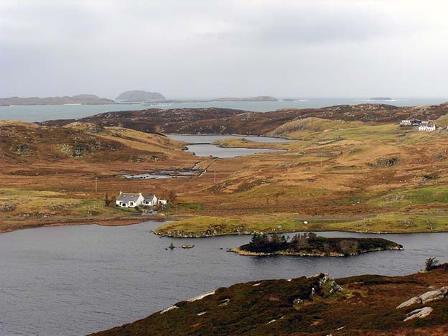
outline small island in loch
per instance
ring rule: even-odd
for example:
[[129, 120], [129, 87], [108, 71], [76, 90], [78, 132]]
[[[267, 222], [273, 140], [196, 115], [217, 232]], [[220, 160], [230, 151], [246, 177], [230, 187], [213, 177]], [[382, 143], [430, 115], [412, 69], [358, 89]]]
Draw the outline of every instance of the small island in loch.
[[254, 234], [250, 243], [241, 246], [237, 248], [230, 249], [230, 251], [247, 256], [271, 256], [276, 255], [299, 256], [308, 256], [325, 257], [327, 256], [338, 257], [359, 255], [364, 253], [391, 250], [402, 250], [403, 246], [392, 241], [381, 238], [329, 238], [318, 236], [314, 233], [295, 234], [291, 239], [283, 235], [282, 236], [275, 234], [270, 235], [264, 234]]

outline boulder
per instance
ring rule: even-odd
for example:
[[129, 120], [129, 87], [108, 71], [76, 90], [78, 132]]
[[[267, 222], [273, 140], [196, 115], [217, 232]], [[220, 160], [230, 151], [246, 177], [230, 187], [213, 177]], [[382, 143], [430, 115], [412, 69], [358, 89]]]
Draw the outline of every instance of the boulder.
[[446, 286], [437, 290], [429, 291], [419, 296], [423, 304], [434, 301], [438, 301], [443, 299], [447, 297], [448, 291], [448, 287]]
[[398, 306], [397, 305], [396, 309], [400, 309], [411, 306], [415, 304], [419, 304], [421, 303], [421, 299], [418, 297], [414, 297], [402, 303]]
[[414, 310], [407, 314], [405, 320], [404, 318], [404, 322], [417, 318], [422, 319], [428, 316], [432, 313], [433, 309], [434, 308], [429, 307], [426, 307], [422, 308]]
[[448, 286], [444, 286], [439, 289], [430, 291], [424, 293], [419, 296], [414, 297], [402, 303], [398, 306], [397, 305], [396, 309], [400, 309], [402, 308], [411, 306], [415, 304], [425, 304], [434, 301], [438, 301], [444, 299], [448, 297]]

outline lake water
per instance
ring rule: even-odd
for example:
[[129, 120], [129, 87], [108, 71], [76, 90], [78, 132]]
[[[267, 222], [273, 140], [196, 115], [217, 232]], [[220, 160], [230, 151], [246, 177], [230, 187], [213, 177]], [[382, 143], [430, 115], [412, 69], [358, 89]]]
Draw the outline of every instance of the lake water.
[[310, 108], [321, 107], [345, 104], [378, 103], [392, 104], [398, 106], [409, 106], [433, 104], [439, 104], [448, 101], [448, 98], [401, 98], [389, 101], [371, 101], [361, 98], [309, 98], [290, 101], [281, 100], [273, 102], [238, 102], [234, 101], [224, 102], [190, 102], [174, 103], [152, 104], [121, 104], [99, 105], [47, 105], [25, 106], [0, 106], [0, 119], [11, 119], [25, 121], [40, 121], [56, 119], [75, 119], [90, 116], [99, 113], [117, 111], [122, 111], [139, 110], [153, 108], [198, 108], [215, 107], [239, 109], [250, 111], [264, 112], [287, 108]]
[[211, 144], [215, 142], [224, 140], [233, 139], [245, 139], [250, 141], [266, 143], [286, 143], [291, 142], [291, 140], [275, 137], [261, 136], [239, 135], [195, 135], [173, 134], [167, 134], [167, 136], [175, 140], [181, 141], [190, 144]]
[[[226, 252], [227, 248], [238, 246], [249, 241], [249, 236], [234, 236], [203, 239], [181, 239], [161, 238], [150, 233], [157, 223], [148, 222], [137, 225], [118, 227], [104, 227], [92, 225], [41, 228], [24, 230], [0, 235], [0, 335], [10, 336], [27, 335], [60, 336], [78, 336], [136, 320], [169, 306], [180, 300], [187, 299], [220, 287], [236, 283], [261, 279], [288, 278], [327, 272], [336, 277], [370, 273], [389, 275], [409, 274], [419, 270], [428, 256], [435, 256], [443, 260], [448, 254], [447, 233], [402, 235], [374, 235], [396, 241], [406, 248], [402, 251], [387, 251], [346, 258], [254, 257], [245, 257]], [[187, 243], [197, 245], [192, 249], [165, 250], [172, 241], [176, 246]], [[361, 237], [373, 235], [338, 233], [324, 233], [325, 236], [352, 236]]]
[[287, 143], [291, 141], [286, 139], [271, 137], [255, 136], [233, 135], [190, 135], [168, 134], [169, 137], [175, 140], [182, 141], [188, 144], [187, 148], [189, 152], [193, 153], [197, 156], [207, 157], [212, 156], [220, 158], [229, 158], [276, 151], [272, 149], [257, 148], [259, 149], [243, 148], [242, 147], [236, 148], [230, 148], [220, 147], [213, 144], [214, 142], [229, 139], [246, 139], [250, 141], [266, 143]]
[[229, 148], [219, 147], [215, 145], [209, 144], [198, 144], [192, 145], [187, 146], [189, 152], [193, 153], [197, 156], [207, 157], [212, 156], [219, 158], [231, 158], [240, 156], [244, 156], [262, 153], [272, 152], [275, 150], [269, 149], [261, 149], [239, 148]]

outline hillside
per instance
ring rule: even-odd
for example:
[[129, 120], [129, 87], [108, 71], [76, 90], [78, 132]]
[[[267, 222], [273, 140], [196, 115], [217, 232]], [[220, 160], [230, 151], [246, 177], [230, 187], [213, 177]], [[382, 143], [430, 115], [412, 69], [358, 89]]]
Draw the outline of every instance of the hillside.
[[[448, 132], [444, 130], [428, 133], [399, 127], [397, 120], [414, 115], [435, 117], [446, 115], [445, 106], [396, 108], [386, 105], [359, 105], [354, 107], [338, 107], [258, 113], [227, 109], [157, 109], [99, 114], [78, 120], [60, 120], [24, 127], [17, 125], [12, 137], [5, 136], [3, 142], [4, 166], [0, 175], [5, 188], [25, 188], [42, 191], [86, 192], [85, 199], [102, 199], [101, 193], [92, 194], [97, 178], [100, 192], [114, 194], [120, 191], [141, 191], [165, 194], [176, 193], [176, 204], [168, 213], [180, 220], [165, 222], [155, 231], [161, 235], [181, 237], [190, 236], [198, 237], [240, 233], [344, 230], [366, 232], [435, 232], [448, 230], [448, 177], [447, 152]], [[269, 148], [282, 151], [224, 159], [194, 156], [182, 150], [183, 145], [169, 140], [159, 132], [178, 133], [221, 133], [270, 134], [291, 138], [287, 143], [266, 143], [235, 139], [219, 142], [221, 146], [232, 147]], [[204, 173], [186, 178], [145, 179], [126, 179], [125, 174], [157, 173], [161, 170], [191, 169], [198, 166]], [[6, 214], [10, 220], [24, 219], [17, 213]], [[11, 126], [5, 127], [3, 132], [10, 132]]]
[[[150, 160], [166, 158], [168, 151], [176, 147], [175, 143], [160, 135], [149, 134], [136, 131], [117, 128], [106, 129], [90, 124], [77, 123], [69, 124], [63, 127], [47, 127], [34, 124], [7, 122], [0, 122], [0, 150], [2, 154], [0, 160], [10, 163], [23, 164], [27, 162], [33, 163], [42, 162], [54, 162], [73, 159], [90, 162], [101, 162], [139, 160]], [[136, 144], [144, 143], [146, 146], [137, 146]]]
[[[411, 117], [434, 120], [448, 113], [448, 104], [414, 107], [399, 107], [381, 104], [363, 104], [359, 105], [346, 105], [318, 108], [280, 110], [269, 112], [250, 112], [239, 110], [216, 108], [207, 108], [151, 109], [139, 111], [104, 113], [82, 119], [78, 121], [94, 123], [103, 126], [120, 126], [148, 132], [180, 133], [191, 134], [249, 134], [261, 135], [273, 132], [279, 127], [288, 123], [299, 119], [316, 118], [330, 120], [382, 123], [397, 123], [402, 119]], [[62, 125], [75, 120], [57, 120], [43, 123], [49, 125]]]
[[[261, 335], [280, 336], [321, 336], [326, 335], [377, 336], [396, 335], [407, 336], [448, 335], [448, 299], [446, 292], [448, 281], [448, 272], [440, 270], [430, 272], [400, 277], [366, 275], [334, 280], [323, 274], [314, 277], [283, 280], [265, 280], [233, 285], [227, 288], [221, 288], [197, 298], [181, 302], [141, 320], [105, 331], [92, 334], [92, 336], [209, 336], [257, 336]], [[399, 304], [424, 293], [435, 300], [423, 303], [415, 302], [397, 310]], [[429, 316], [416, 317], [415, 309], [425, 308]], [[442, 294], [436, 298], [438, 292]]]
[[180, 167], [191, 168], [198, 160], [182, 150], [183, 144], [169, 139], [163, 135], [145, 133], [119, 127], [103, 128], [96, 125], [76, 122], [62, 127], [55, 126], [51, 127], [28, 123], [8, 121], [0, 121], [0, 178], [2, 182], [0, 189], [0, 232], [49, 224], [90, 223], [105, 223], [111, 225], [118, 223], [133, 223], [142, 221], [141, 213], [137, 211], [125, 211], [115, 208], [111, 202], [107, 203], [106, 199], [112, 200], [121, 190], [131, 192], [156, 192], [159, 196], [167, 197], [169, 191], [159, 187], [156, 189], [152, 183], [142, 183], [137, 180], [125, 180], [122, 174], [147, 172], [165, 168]]
[[[217, 176], [205, 175], [198, 182], [204, 187], [196, 192], [189, 191], [184, 197], [196, 205], [196, 211], [178, 221], [162, 224], [156, 232], [169, 236], [205, 236], [237, 233], [311, 231], [344, 230], [367, 232], [430, 232], [447, 230], [448, 216], [446, 209], [448, 189], [448, 171], [446, 147], [448, 140], [448, 132], [444, 130], [428, 133], [404, 129], [393, 123], [373, 123], [312, 119], [305, 119], [295, 122], [281, 134], [296, 139], [286, 144], [275, 144], [275, 148], [283, 149], [287, 152], [266, 154], [255, 157], [247, 157], [215, 162], [213, 166]], [[226, 141], [225, 145], [242, 146], [251, 146], [256, 143], [245, 141]]]

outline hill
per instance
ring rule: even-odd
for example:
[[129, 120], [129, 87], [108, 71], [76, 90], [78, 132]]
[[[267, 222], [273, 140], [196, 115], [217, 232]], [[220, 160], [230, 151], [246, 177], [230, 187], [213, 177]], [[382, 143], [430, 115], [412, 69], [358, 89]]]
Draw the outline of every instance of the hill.
[[[260, 335], [281, 336], [315, 336], [332, 335], [371, 336], [405, 336], [448, 335], [448, 299], [446, 295], [448, 272], [441, 270], [431, 272], [399, 277], [367, 275], [334, 280], [323, 274], [308, 278], [304, 277], [286, 280], [265, 280], [233, 285], [227, 288], [221, 288], [197, 298], [181, 302], [141, 320], [105, 331], [92, 334], [92, 336], [187, 336], [203, 336], [207, 335], [224, 336], [256, 336]], [[401, 303], [425, 293], [428, 302], [415, 301], [402, 308], [396, 309]], [[423, 307], [428, 315], [417, 315]]]
[[113, 198], [119, 191], [156, 193], [161, 197], [168, 197], [168, 192], [162, 187], [157, 187], [150, 181], [143, 183], [139, 180], [127, 180], [122, 176], [127, 173], [140, 173], [175, 167], [191, 168], [197, 161], [193, 156], [182, 151], [183, 144], [172, 140], [162, 135], [145, 133], [119, 127], [100, 127], [96, 125], [79, 122], [68, 124], [63, 127], [55, 126], [50, 127], [29, 123], [9, 121], [0, 121], [0, 179], [3, 183], [0, 187], [0, 232], [51, 224], [88, 223], [106, 223], [110, 225], [118, 223], [133, 223], [143, 221], [140, 211], [125, 211], [114, 207]]
[[[400, 127], [397, 120], [418, 114], [422, 120], [447, 115], [446, 104], [435, 106], [402, 108], [384, 105], [337, 106], [317, 109], [289, 110], [260, 113], [229, 109], [158, 109], [105, 113], [78, 120], [59, 120], [37, 124], [39, 136], [30, 135], [30, 146], [25, 137], [13, 143], [6, 136], [4, 148], [8, 165], [0, 174], [4, 186], [56, 191], [62, 190], [91, 192], [96, 177], [100, 176], [100, 190], [111, 192], [139, 190], [157, 192], [172, 191], [176, 193], [176, 207], [169, 213], [178, 216], [179, 220], [166, 222], [155, 230], [158, 234], [175, 237], [192, 236], [197, 237], [240, 233], [345, 230], [367, 232], [435, 232], [448, 230], [446, 205], [448, 201], [447, 130], [440, 130], [430, 133]], [[219, 144], [229, 147], [244, 147], [277, 149], [283, 151], [226, 159], [194, 156], [181, 150], [182, 145], [169, 142], [165, 148], [161, 145], [164, 138], [159, 132], [196, 134], [204, 133], [271, 134], [288, 137], [293, 141], [274, 144], [243, 140], [224, 141]], [[187, 178], [135, 180], [123, 179], [124, 174], [156, 173], [161, 170], [190, 169], [199, 166], [205, 173]], [[52, 144], [46, 139], [52, 132], [47, 130], [54, 130], [57, 141]], [[116, 150], [102, 149], [102, 145], [123, 146]], [[61, 144], [68, 144], [66, 153], [60, 152]]]
[[[175, 143], [160, 135], [143, 133], [137, 131], [118, 128], [103, 128], [96, 125], [84, 123], [74, 123], [59, 127], [48, 127], [30, 123], [0, 122], [0, 143], [1, 161], [18, 164], [44, 162], [55, 162], [75, 159], [90, 162], [101, 162], [162, 159], [169, 155], [169, 151], [176, 148]], [[146, 146], [136, 146], [136, 144], [144, 143]]]
[[[351, 122], [390, 123], [397, 123], [402, 119], [413, 117], [428, 120], [434, 120], [448, 113], [448, 104], [414, 107], [399, 107], [382, 104], [362, 104], [358, 105], [344, 105], [320, 108], [298, 109], [290, 109], [267, 112], [251, 112], [239, 110], [220, 108], [190, 108], [168, 109], [152, 109], [137, 111], [114, 112], [104, 113], [82, 119], [78, 121], [93, 123], [104, 126], [122, 126], [148, 132], [183, 133], [188, 134], [233, 134], [264, 135], [274, 131], [279, 127], [287, 123], [302, 119], [313, 118]], [[75, 120], [56, 120], [43, 123], [49, 125], [62, 125]]]

